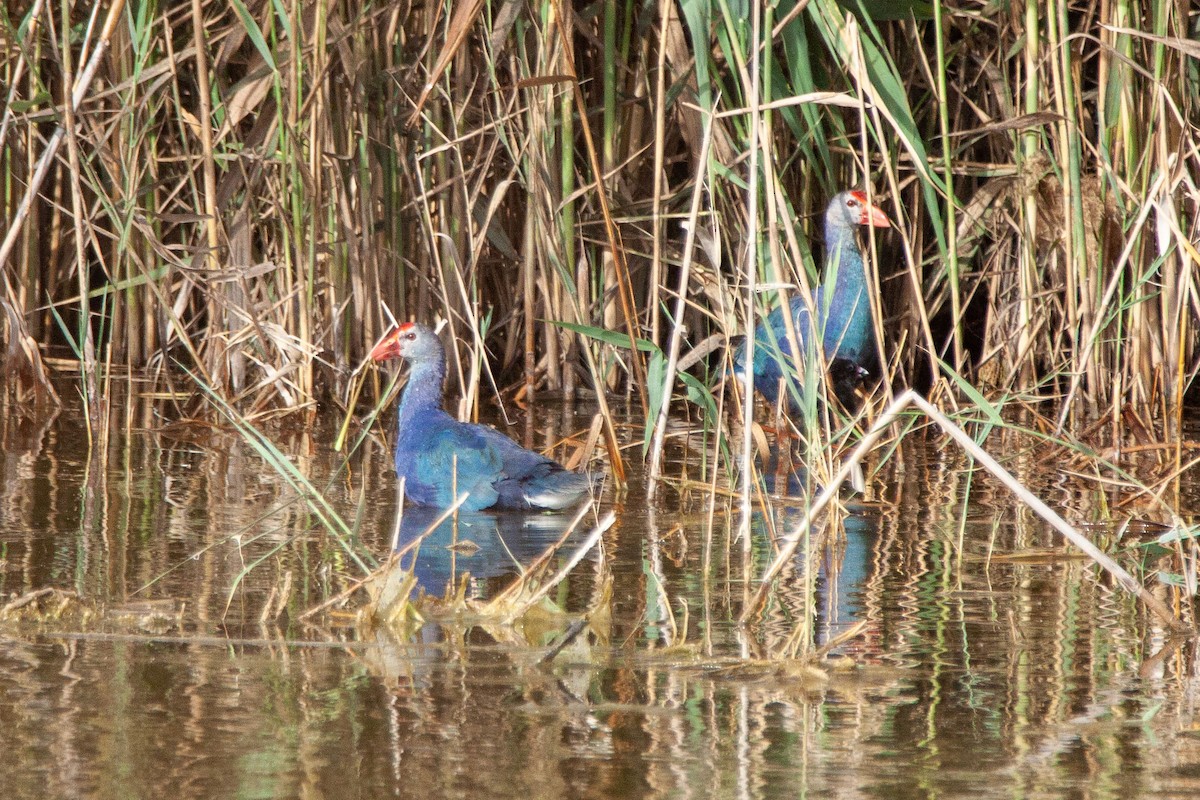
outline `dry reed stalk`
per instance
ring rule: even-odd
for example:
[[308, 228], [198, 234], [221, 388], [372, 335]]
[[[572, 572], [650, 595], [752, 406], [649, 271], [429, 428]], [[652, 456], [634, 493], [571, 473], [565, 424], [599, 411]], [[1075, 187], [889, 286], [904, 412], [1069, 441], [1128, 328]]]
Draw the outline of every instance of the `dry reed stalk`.
[[[18, 380], [31, 380], [35, 388], [34, 395], [39, 398], [46, 398], [58, 405], [58, 395], [50, 383], [37, 346], [28, 335], [19, 300], [13, 286], [7, 265], [38, 191], [46, 177], [68, 128], [66, 124], [56, 127], [33, 172], [33, 176], [17, 208], [4, 239], [0, 244], [0, 269], [4, 278], [4, 295], [0, 302], [5, 312], [7, 327], [8, 351], [6, 371], [18, 376]], [[103, 27], [88, 61], [77, 80], [67, 84], [70, 88], [64, 103], [71, 113], [77, 110], [105, 54], [124, 7], [124, 0], [117, 0], [109, 9]], [[40, 3], [33, 10], [35, 16], [41, 8]], [[14, 360], [21, 357], [25, 360], [19, 363]], [[31, 35], [37, 31], [35, 26], [30, 31]], [[71, 74], [68, 61], [67, 76]], [[6, 108], [5, 117], [11, 109]]]
[[[759, 41], [750, 41], [721, 5], [609, 7], [591, 19], [549, 0], [531, 14], [509, 3], [491, 16], [470, 2], [445, 19], [443, 7], [316, 6], [311, 12], [189, 0], [144, 20], [114, 3], [103, 29], [115, 32], [107, 57], [91, 45], [73, 93], [62, 90], [73, 59], [27, 61], [54, 32], [26, 23], [24, 48], [0, 55], [9, 85], [0, 130], [14, 144], [0, 155], [26, 207], [9, 206], [8, 254], [22, 238], [19, 269], [4, 255], [9, 344], [32, 362], [59, 326], [79, 348], [89, 395], [102, 393], [101, 368], [185, 365], [251, 413], [265, 408], [310, 409], [321, 394], [342, 395], [351, 366], [382, 329], [381, 298], [403, 317], [446, 318], [471, 348], [454, 362], [463, 393], [476, 406], [483, 379], [500, 390], [515, 362], [527, 387], [574, 388], [575, 376], [642, 395], [650, 390], [639, 350], [576, 341], [553, 324], [618, 322], [629, 341], [646, 338], [663, 352], [752, 330], [758, 307], [787, 300], [745, 291], [739, 272], [802, 288], [816, 276], [804, 226], [834, 191], [852, 182], [885, 187], [900, 230], [877, 243], [880, 348], [896, 386], [975, 386], [986, 395], [1052, 404], [1066, 431], [1104, 415], [1119, 435], [1124, 407], [1154, 408], [1159, 438], [1175, 441], [1185, 392], [1196, 377], [1198, 114], [1187, 20], [1153, 4], [1101, 3], [1091, 16], [1072, 14], [1066, 0], [966, 13], [942, 3], [936, 20], [896, 24], [850, 15], [832, 0], [763, 9]], [[682, 211], [697, 182], [705, 125], [711, 125], [710, 225], [726, 251], [679, 283], [666, 216]], [[72, 144], [57, 172], [38, 130], [61, 113], [38, 98], [39, 85], [73, 97]], [[668, 330], [664, 281], [684, 288], [686, 337]], [[39, 249], [19, 220], [49, 220], [50, 244]], [[716, 386], [711, 359], [692, 362], [688, 377]], [[720, 262], [762, 238], [763, 249], [734, 269]], [[679, 412], [679, 382], [659, 392]], [[35, 2], [25, 22], [42, 21], [46, 6]]]
[[953, 439], [980, 465], [999, 480], [1027, 506], [1054, 527], [1057, 531], [1107, 572], [1128, 592], [1135, 595], [1175, 633], [1191, 633], [1191, 628], [1179, 619], [1156, 597], [1150, 593], [1131, 575], [1041, 500], [1030, 492], [1006, 469], [959, 427], [916, 392], [908, 390], [896, 398], [874, 423], [805, 513], [803, 520], [786, 537], [783, 546], [759, 581], [759, 588], [744, 609], [739, 620], [744, 624], [761, 607], [775, 579], [805, 539], [816, 517], [836, 496], [843, 482], [909, 406], [914, 406]]
[[[667, 360], [661, 393], [663, 399], [659, 406], [659, 414], [654, 426], [654, 437], [648, 454], [649, 464], [647, 471], [648, 485], [648, 495], [653, 496], [661, 471], [663, 447], [671, 404], [670, 400], [675, 383], [684, 326], [683, 321], [690, 281], [690, 268], [695, 248], [695, 240], [701, 201], [704, 191], [704, 181], [698, 178], [694, 186], [688, 217], [688, 225], [678, 283], [675, 293], [676, 301], [672, 317], [675, 323], [672, 327], [667, 353]], [[712, 119], [706, 125], [698, 162], [703, 173], [707, 165], [712, 134]], [[659, 240], [656, 234], [655, 241], [656, 248]], [[659, 230], [661, 226], [655, 225], [655, 231]]]

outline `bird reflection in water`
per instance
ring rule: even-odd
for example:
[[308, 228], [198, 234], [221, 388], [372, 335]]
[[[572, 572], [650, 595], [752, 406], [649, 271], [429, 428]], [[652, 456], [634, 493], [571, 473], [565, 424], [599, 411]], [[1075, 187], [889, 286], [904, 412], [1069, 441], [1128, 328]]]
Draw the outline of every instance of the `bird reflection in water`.
[[406, 568], [411, 564], [418, 585], [426, 594], [439, 596], [458, 581], [463, 573], [469, 573], [472, 579], [471, 596], [487, 596], [489, 588], [502, 588], [563, 537], [576, 517], [570, 514], [533, 514], [517, 512], [462, 512], [438, 522], [443, 513], [437, 508], [410, 506], [404, 509], [396, 548], [401, 551], [421, 537], [419, 544], [402, 562]]

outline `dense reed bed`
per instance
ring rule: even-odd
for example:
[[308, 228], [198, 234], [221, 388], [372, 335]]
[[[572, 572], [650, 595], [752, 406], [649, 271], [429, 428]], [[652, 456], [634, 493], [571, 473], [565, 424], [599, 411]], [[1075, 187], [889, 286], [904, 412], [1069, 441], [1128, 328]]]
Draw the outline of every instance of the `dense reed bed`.
[[23, 402], [53, 399], [42, 356], [72, 352], [92, 413], [104, 413], [105, 382], [149, 371], [171, 398], [200, 397], [181, 367], [248, 416], [268, 410], [314, 411], [320, 401], [347, 402], [353, 370], [390, 318], [447, 319], [453, 340], [451, 392], [466, 398], [462, 413], [505, 392], [624, 393], [647, 415], [646, 446], [657, 459], [667, 404], [725, 433], [724, 346], [777, 304], [818, 281], [813, 254], [817, 213], [839, 187], [866, 187], [898, 224], [869, 241], [878, 292], [884, 394], [912, 386], [952, 406], [955, 398], [1029, 412], [1041, 433], [1098, 435], [1115, 446], [1130, 430], [1150, 442], [1179, 442], [1179, 415], [1195, 374], [1200, 222], [1200, 18], [1191, 3], [1102, 0], [1033, 2], [753, 3], [267, 3], [55, 4], [8, 5], [2, 24], [3, 296], [9, 396]]

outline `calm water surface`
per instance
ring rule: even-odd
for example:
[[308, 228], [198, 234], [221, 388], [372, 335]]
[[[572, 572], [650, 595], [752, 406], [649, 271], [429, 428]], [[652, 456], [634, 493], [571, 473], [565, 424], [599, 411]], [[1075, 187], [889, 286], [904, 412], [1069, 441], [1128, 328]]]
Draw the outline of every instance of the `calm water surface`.
[[[132, 435], [115, 435], [104, 457], [89, 458], [78, 413], [65, 413], [43, 426], [8, 418], [2, 427], [4, 493], [0, 505], [0, 605], [45, 586], [74, 594], [42, 597], [43, 610], [62, 602], [59, 619], [0, 621], [0, 797], [327, 797], [1132, 798], [1200, 798], [1200, 672], [1195, 641], [1170, 642], [1160, 626], [1084, 561], [1067, 557], [1055, 535], [979, 474], [971, 478], [972, 505], [961, 507], [968, 476], [958, 454], [915, 439], [904, 447], [842, 524], [820, 535], [784, 577], [757, 627], [742, 630], [734, 621], [796, 511], [756, 515], [749, 539], [739, 537], [735, 510], [670, 488], [649, 502], [636, 477], [624, 497], [606, 491], [601, 510], [615, 510], [617, 523], [550, 597], [572, 612], [606, 610], [548, 666], [539, 662], [562, 623], [506, 625], [469, 618], [429, 622], [410, 631], [366, 630], [340, 612], [301, 623], [300, 614], [350, 585], [363, 573], [290, 488], [234, 435], [206, 428], [165, 425], [148, 410], [137, 410]], [[383, 555], [391, 540], [394, 497], [390, 458], [378, 442], [369, 442], [343, 471], [329, 431], [272, 431], [273, 440], [356, 527], [366, 549]], [[468, 593], [492, 597], [513, 579], [512, 557], [527, 562], [562, 533], [562, 520], [484, 517], [465, 520], [457, 535], [479, 549], [450, 551], [443, 540], [426, 541], [416, 572], [431, 595], [468, 569]], [[818, 644], [861, 622], [823, 678], [757, 659], [788, 644], [804, 621], [813, 622]], [[1103, 519], [1100, 495], [1057, 474], [1040, 473], [1036, 455], [1013, 466], [1074, 523]], [[535, 427], [512, 432], [540, 448], [587, 427], [589, 415], [544, 412]], [[1036, 560], [1014, 560], [1010, 553], [1054, 549]], [[1114, 535], [1115, 524], [1088, 529], [1098, 538]], [[1107, 511], [1116, 524], [1144, 513]], [[679, 445], [673, 470], [690, 459]]]

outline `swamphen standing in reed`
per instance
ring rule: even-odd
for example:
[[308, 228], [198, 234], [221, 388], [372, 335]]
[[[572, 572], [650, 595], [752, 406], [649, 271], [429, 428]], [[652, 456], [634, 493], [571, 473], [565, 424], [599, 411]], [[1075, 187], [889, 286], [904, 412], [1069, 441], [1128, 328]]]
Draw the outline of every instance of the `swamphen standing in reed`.
[[[817, 325], [812, 324], [808, 307], [801, 296], [793, 296], [788, 307], [800, 348], [808, 353], [813, 336], [820, 336], [833, 390], [844, 405], [852, 405], [854, 393], [875, 357], [875, 336], [868, 293], [868, 282], [862, 254], [857, 238], [857, 227], [865, 225], [887, 228], [890, 224], [887, 214], [869, 202], [862, 191], [845, 191], [834, 197], [827, 208], [824, 223], [826, 282], [812, 293]], [[753, 370], [755, 388], [772, 404], [777, 403], [782, 378], [787, 373], [804, 374], [798, 362], [793, 358], [783, 315], [785, 307], [779, 306], [756, 328]], [[740, 379], [746, 373], [745, 343], [735, 353], [735, 373]], [[796, 403], [789, 397], [788, 406], [795, 411]]]
[[459, 422], [441, 408], [446, 359], [441, 341], [430, 328], [406, 322], [389, 333], [369, 354], [375, 362], [400, 357], [410, 364], [409, 380], [398, 405], [398, 431], [394, 462], [398, 476], [405, 479], [405, 496], [416, 505], [450, 507], [457, 494], [470, 493], [461, 508], [470, 512], [485, 509], [562, 509], [570, 506], [590, 492], [591, 482], [588, 474], [569, 471], [556, 462], [523, 448], [497, 430], [483, 425]]

